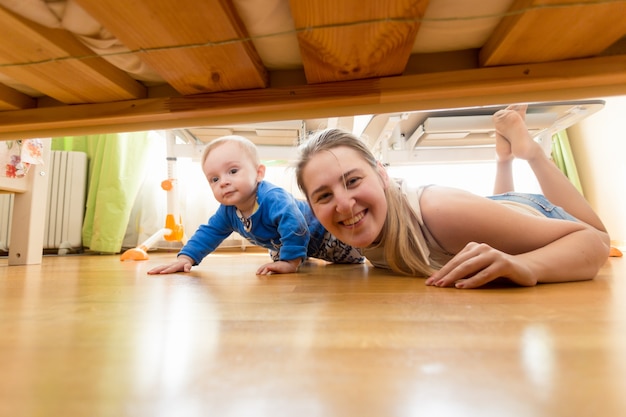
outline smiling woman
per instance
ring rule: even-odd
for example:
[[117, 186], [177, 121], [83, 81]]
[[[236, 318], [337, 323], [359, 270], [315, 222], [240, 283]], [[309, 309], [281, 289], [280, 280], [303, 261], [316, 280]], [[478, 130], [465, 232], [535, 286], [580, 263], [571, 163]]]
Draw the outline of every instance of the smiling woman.
[[[532, 139], [524, 123], [526, 106], [511, 106], [494, 114], [498, 166], [495, 189], [502, 195], [486, 198], [459, 190], [435, 186], [423, 187], [416, 190], [401, 190], [363, 142], [348, 132], [336, 128], [320, 132], [303, 145], [296, 171], [297, 181], [322, 224], [340, 239], [364, 250], [366, 257], [376, 266], [388, 267], [397, 272], [412, 275], [426, 276], [428, 285], [475, 288], [502, 277], [524, 286], [545, 282], [556, 282], [592, 279], [609, 254], [609, 237], [601, 221], [578, 191], [548, 158], [541, 146]], [[528, 161], [546, 195], [522, 195], [512, 190], [511, 163], [515, 157]], [[572, 269], [565, 270], [554, 263], [554, 259], [567, 260]]]
[[[371, 159], [365, 160], [348, 146], [336, 146], [331, 149], [319, 153], [307, 163], [299, 175], [299, 183], [303, 184], [303, 190], [315, 214], [331, 233], [335, 234], [340, 239], [358, 247], [366, 247], [376, 241], [385, 222], [387, 210], [387, 205], [384, 191], [389, 185], [389, 178], [381, 165]], [[338, 130], [327, 131], [326, 140], [338, 143], [345, 132]], [[376, 166], [376, 170], [372, 169], [372, 165]], [[366, 144], [359, 142], [365, 148]]]

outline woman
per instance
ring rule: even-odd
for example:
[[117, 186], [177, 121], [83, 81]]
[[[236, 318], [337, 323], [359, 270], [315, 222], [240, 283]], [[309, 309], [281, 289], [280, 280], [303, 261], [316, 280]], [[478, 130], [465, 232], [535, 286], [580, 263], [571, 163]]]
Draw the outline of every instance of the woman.
[[[495, 114], [497, 171], [495, 191], [500, 195], [486, 198], [460, 190], [437, 186], [429, 186], [414, 190], [401, 189], [388, 175], [363, 142], [349, 133], [335, 129], [320, 132], [303, 145], [296, 169], [297, 182], [322, 225], [339, 239], [355, 247], [362, 248], [366, 257], [376, 266], [389, 268], [402, 274], [428, 277], [425, 284], [443, 287], [475, 288], [501, 277], [523, 286], [531, 286], [541, 282], [560, 282], [592, 279], [606, 260], [610, 250], [610, 239], [601, 221], [582, 196], [545, 154], [539, 144], [530, 137], [524, 121], [525, 106], [512, 106]], [[514, 156], [528, 161], [542, 189], [543, 195], [501, 194], [512, 190], [511, 164]]]

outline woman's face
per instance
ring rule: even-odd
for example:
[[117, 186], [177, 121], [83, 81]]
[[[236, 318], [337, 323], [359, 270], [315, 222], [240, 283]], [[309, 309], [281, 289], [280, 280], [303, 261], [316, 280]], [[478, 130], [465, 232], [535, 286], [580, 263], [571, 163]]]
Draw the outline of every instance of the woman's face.
[[358, 152], [348, 147], [340, 146], [327, 151], [321, 151], [311, 158], [302, 171], [303, 185], [307, 192], [307, 197], [314, 213], [324, 227], [338, 239], [355, 247], [367, 247], [377, 240], [384, 225], [387, 213], [387, 202], [384, 191], [389, 179], [382, 165], [376, 170], [368, 164]]

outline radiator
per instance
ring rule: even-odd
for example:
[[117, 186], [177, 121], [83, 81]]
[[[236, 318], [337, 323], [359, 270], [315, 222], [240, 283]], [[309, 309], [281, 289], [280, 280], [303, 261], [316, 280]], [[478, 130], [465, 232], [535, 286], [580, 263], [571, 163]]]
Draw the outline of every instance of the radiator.
[[8, 252], [8, 243], [10, 232], [11, 219], [13, 203], [13, 194], [0, 194], [0, 250], [4, 252]]
[[[82, 225], [84, 218], [86, 195], [87, 169], [87, 156], [85, 152], [52, 151], [50, 155], [50, 166], [48, 170], [49, 180], [46, 209], [46, 217], [43, 246], [44, 250], [58, 249], [59, 255], [82, 250]], [[10, 247], [11, 221], [13, 198], [13, 194], [1, 194], [0, 199], [0, 250], [7, 251]]]

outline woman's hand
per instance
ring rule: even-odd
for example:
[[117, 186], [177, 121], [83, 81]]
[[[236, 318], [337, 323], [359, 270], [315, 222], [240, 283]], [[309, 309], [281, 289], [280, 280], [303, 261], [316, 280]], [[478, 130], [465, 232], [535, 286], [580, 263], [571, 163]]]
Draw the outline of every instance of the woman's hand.
[[438, 271], [426, 280], [426, 285], [445, 287], [455, 286], [457, 288], [475, 288], [480, 287], [500, 277], [504, 277], [521, 286], [533, 286], [537, 284], [537, 280], [531, 270], [516, 256], [507, 254], [488, 245], [471, 242]]
[[178, 257], [176, 262], [166, 265], [161, 265], [154, 268], [146, 272], [151, 275], [162, 274], [167, 274], [179, 272], [189, 272], [193, 265], [193, 261], [189, 258], [183, 255]]
[[278, 261], [262, 265], [255, 274], [260, 275], [283, 274], [288, 273], [296, 273], [302, 261], [299, 259], [295, 260], [285, 261]]

